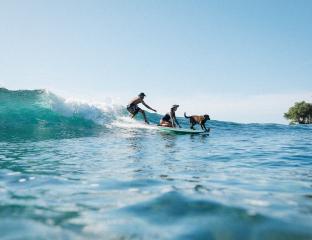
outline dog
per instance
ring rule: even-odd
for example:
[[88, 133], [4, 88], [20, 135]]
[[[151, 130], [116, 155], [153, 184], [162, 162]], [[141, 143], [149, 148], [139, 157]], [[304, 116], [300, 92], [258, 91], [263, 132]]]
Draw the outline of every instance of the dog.
[[206, 114], [202, 116], [193, 115], [191, 116], [187, 116], [185, 112], [184, 114], [184, 117], [188, 119], [190, 119], [190, 128], [194, 130], [194, 125], [199, 124], [201, 126], [202, 130], [204, 130], [208, 132], [210, 131], [210, 128], [207, 129], [205, 125], [206, 121], [210, 120], [210, 116], [207, 114]]

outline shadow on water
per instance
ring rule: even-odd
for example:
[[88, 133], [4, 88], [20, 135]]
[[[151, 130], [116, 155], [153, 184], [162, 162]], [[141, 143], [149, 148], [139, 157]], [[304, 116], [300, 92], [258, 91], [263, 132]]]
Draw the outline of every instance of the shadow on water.
[[190, 135], [190, 139], [193, 141], [198, 141], [202, 143], [207, 143], [209, 140], [210, 135], [208, 134], [202, 134], [198, 135]]
[[177, 141], [179, 137], [179, 135], [164, 133], [166, 132], [161, 132], [159, 133], [164, 145], [164, 147], [170, 149], [172, 151], [176, 150], [175, 149], [175, 147], [177, 143]]

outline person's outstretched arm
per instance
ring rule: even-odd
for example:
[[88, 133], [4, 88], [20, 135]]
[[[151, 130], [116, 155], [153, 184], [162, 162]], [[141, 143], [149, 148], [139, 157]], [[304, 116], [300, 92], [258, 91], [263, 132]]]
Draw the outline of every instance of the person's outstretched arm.
[[176, 112], [171, 112], [171, 116], [172, 122], [174, 127], [176, 127], [176, 125], [178, 125], [180, 129], [181, 127], [178, 121], [177, 120], [175, 113]]
[[172, 124], [172, 127], [176, 128], [174, 127], [176, 127], [175, 120], [175, 116], [171, 111], [170, 113], [170, 120]]
[[179, 127], [180, 129], [181, 127], [181, 126], [177, 120], [177, 118], [175, 116], [174, 119], [176, 123]]
[[142, 100], [142, 104], [147, 108], [155, 112], [157, 112], [157, 111], [149, 106], [143, 101]]

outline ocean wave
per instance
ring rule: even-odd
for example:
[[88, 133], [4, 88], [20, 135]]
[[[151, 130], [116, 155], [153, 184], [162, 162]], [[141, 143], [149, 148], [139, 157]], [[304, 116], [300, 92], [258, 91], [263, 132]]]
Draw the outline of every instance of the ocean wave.
[[[114, 239], [125, 238], [130, 233], [135, 236], [145, 236], [141, 239], [246, 239], [311, 239], [312, 233], [309, 228], [304, 228], [296, 223], [285, 221], [279, 219], [266, 216], [241, 208], [228, 206], [215, 202], [200, 198], [198, 199], [189, 197], [176, 191], [170, 191], [150, 200], [116, 210], [115, 214], [124, 222], [123, 227], [115, 226], [111, 218], [106, 222], [106, 228], [100, 226], [99, 229], [104, 229], [105, 235], [110, 236], [110, 232], [105, 232], [107, 225], [111, 222], [110, 229], [114, 234]], [[142, 228], [142, 222], [146, 223]], [[151, 229], [147, 233], [145, 229]]]
[[70, 99], [65, 99], [45, 90], [21, 90], [13, 91], [2, 88], [0, 90], [0, 139], [39, 138], [59, 138], [91, 135], [104, 128], [104, 123], [112, 122], [117, 116], [125, 114], [125, 109], [117, 105], [113, 105], [94, 103], [96, 104]]
[[[90, 136], [108, 129], [118, 128], [127, 129], [155, 129], [155, 125], [158, 124], [161, 117], [159, 114], [146, 112], [148, 119], [153, 126], [149, 126], [144, 123], [141, 114], [136, 115], [136, 120], [129, 118], [128, 113], [125, 107], [117, 104], [109, 103], [90, 102], [73, 99], [66, 99], [46, 90], [20, 90], [14, 91], [3, 88], [0, 88], [0, 140], [20, 138], [37, 138], [41, 139], [52, 138], [61, 138], [85, 136]], [[213, 130], [216, 129], [218, 133], [227, 135], [239, 132], [257, 132], [261, 129], [262, 134], [270, 133], [277, 129], [287, 132], [287, 133], [293, 129], [297, 130], [302, 128], [304, 130], [311, 129], [310, 126], [290, 126], [278, 124], [256, 124], [258, 123], [246, 124], [213, 120], [205, 124]], [[189, 124], [188, 120], [182, 117], [177, 118], [183, 127], [188, 128]]]
[[[112, 128], [116, 128], [131, 129], [135, 128], [144, 129], [155, 129], [155, 126], [150, 126], [144, 124], [141, 114], [137, 115], [136, 120], [130, 118], [128, 113], [125, 107], [114, 103], [90, 102], [73, 99], [66, 99], [46, 90], [16, 90], [16, 91], [0, 88], [0, 140], [21, 139], [31, 139], [35, 138], [39, 139], [60, 138], [87, 136], [91, 136]], [[157, 125], [161, 116], [158, 114], [146, 112], [147, 115], [152, 125]]]

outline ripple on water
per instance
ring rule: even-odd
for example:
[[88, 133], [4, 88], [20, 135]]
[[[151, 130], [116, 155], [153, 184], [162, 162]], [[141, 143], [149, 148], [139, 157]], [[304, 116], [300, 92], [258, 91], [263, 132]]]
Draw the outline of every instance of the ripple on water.
[[[111, 213], [106, 230], [102, 229], [104, 232], [107, 231], [108, 236], [124, 238], [129, 239], [125, 236], [140, 236], [144, 239], [154, 238], [171, 239], [271, 239], [278, 239], [282, 240], [289, 239], [308, 239], [312, 238], [312, 230], [308, 228], [305, 229], [295, 223], [291, 223], [278, 220], [239, 208], [231, 207], [202, 199], [193, 199], [174, 191], [164, 194], [151, 200], [126, 207]], [[115, 218], [124, 220], [115, 222]], [[149, 229], [149, 231], [144, 230]]]
[[209, 137], [195, 136], [180, 136], [161, 134], [154, 130], [144, 129], [112, 129], [101, 136], [65, 139], [49, 139], [48, 141], [0, 142], [0, 233], [8, 239], [13, 239], [20, 233], [27, 239], [80, 239], [122, 239], [293, 239], [311, 239], [312, 205], [311, 201], [312, 163], [312, 137], [311, 128], [275, 125], [249, 124], [236, 124], [211, 121], [212, 132]]

